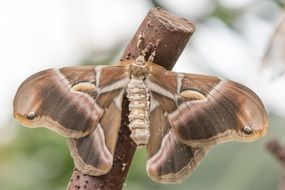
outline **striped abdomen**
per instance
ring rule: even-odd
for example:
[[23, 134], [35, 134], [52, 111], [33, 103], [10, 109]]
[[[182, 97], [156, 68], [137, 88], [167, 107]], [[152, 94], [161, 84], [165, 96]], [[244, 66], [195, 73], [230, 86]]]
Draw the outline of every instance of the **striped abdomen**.
[[129, 127], [131, 131], [131, 137], [138, 146], [143, 146], [147, 144], [149, 137], [149, 118], [148, 120], [149, 112], [149, 92], [146, 86], [143, 81], [144, 80], [135, 79], [131, 79], [127, 87], [127, 97], [129, 101], [129, 110], [130, 112], [128, 118], [129, 116]]

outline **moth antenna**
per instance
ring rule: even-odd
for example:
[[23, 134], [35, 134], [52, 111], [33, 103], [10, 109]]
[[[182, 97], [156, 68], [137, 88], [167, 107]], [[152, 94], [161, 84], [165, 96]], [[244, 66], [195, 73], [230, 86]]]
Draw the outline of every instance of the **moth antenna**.
[[149, 48], [147, 47], [141, 51], [140, 54], [141, 56], [145, 57], [147, 52], [149, 51]]
[[148, 59], [148, 62], [153, 62], [154, 60], [155, 55], [156, 51], [156, 47], [159, 43], [160, 41], [155, 44], [155, 45], [151, 43], [149, 44], [143, 49], [144, 43], [144, 37], [143, 33], [140, 33], [138, 36], [137, 47], [139, 51], [139, 57], [137, 58], [137, 62], [144, 62], [145, 60], [146, 54], [153, 48], [154, 50], [150, 55]]
[[137, 47], [139, 51], [140, 55], [144, 55], [146, 53], [142, 51], [144, 51], [143, 46], [144, 36], [143, 38], [143, 33], [140, 33], [138, 36]]
[[149, 62], [153, 63], [156, 53], [156, 50], [160, 43], [161, 43], [161, 39], [158, 39], [155, 44], [151, 44], [153, 48], [153, 50], [148, 59], [148, 63]]
[[137, 47], [139, 52], [139, 56], [137, 57], [136, 61], [135, 61], [137, 65], [143, 65], [145, 62], [146, 53], [149, 51], [149, 46], [147, 46], [143, 49], [144, 36], [143, 33], [140, 33], [138, 36]]
[[150, 55], [148, 59], [149, 60], [147, 61], [152, 63], [154, 60], [156, 53], [156, 49], [154, 49], [154, 50]]

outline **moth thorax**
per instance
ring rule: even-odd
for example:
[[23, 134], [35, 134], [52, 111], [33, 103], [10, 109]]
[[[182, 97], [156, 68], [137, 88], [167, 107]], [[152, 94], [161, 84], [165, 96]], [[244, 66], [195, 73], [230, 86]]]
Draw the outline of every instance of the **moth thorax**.
[[128, 114], [129, 122], [129, 127], [131, 131], [131, 137], [134, 141], [139, 147], [146, 145], [148, 141], [149, 137], [149, 122], [148, 118], [149, 114], [149, 92], [144, 83], [143, 80], [135, 79], [131, 79], [127, 87], [127, 97], [129, 101], [129, 116]]

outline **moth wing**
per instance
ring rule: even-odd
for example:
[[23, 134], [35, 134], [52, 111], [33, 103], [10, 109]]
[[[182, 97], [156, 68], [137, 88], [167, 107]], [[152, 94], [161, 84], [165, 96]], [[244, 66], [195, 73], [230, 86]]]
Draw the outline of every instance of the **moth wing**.
[[171, 127], [165, 115], [165, 111], [157, 102], [152, 96], [151, 98], [151, 103], [150, 124], [149, 128], [150, 130], [150, 137], [147, 146], [147, 152], [148, 156], [147, 165], [147, 172], [150, 178], [156, 182], [165, 183], [178, 183], [182, 181], [185, 177], [189, 176], [201, 160], [206, 154], [209, 148], [210, 147], [193, 147], [181, 143], [177, 140], [176, 136], [171, 129]]
[[69, 148], [75, 164], [76, 168], [83, 173], [94, 176], [97, 176], [105, 174], [111, 170], [113, 162], [113, 157], [115, 149], [119, 131], [121, 123], [121, 104], [124, 91], [122, 91], [119, 96], [115, 98], [113, 102], [109, 105], [102, 117], [100, 119], [96, 129], [88, 136], [79, 139], [75, 139], [69, 138], [68, 141]]
[[97, 125], [100, 118], [104, 112], [104, 108], [108, 107], [112, 101], [114, 97], [118, 96], [120, 92], [127, 84], [128, 76], [126, 66], [93, 67], [89, 66], [81, 67], [68, 67], [60, 69], [51, 69], [39, 72], [26, 79], [19, 88], [14, 99], [13, 108], [14, 106], [14, 116], [23, 124], [30, 127], [46, 127], [64, 136], [74, 138], [79, 138], [87, 135], [93, 132]]
[[155, 98], [161, 105], [165, 106], [166, 114], [167, 119], [179, 142], [192, 146], [208, 146], [232, 140], [247, 141], [252, 141], [266, 134], [268, 126], [268, 117], [264, 107], [261, 101], [255, 93], [246, 87], [235, 82], [210, 76], [170, 72], [159, 68], [152, 68], [149, 79], [146, 82], [148, 87]]
[[147, 147], [148, 154], [147, 169], [149, 175], [153, 180], [164, 183], [173, 183], [182, 181], [186, 176], [190, 175], [193, 170], [205, 155], [212, 145], [232, 140], [249, 141], [263, 136], [266, 132], [268, 125], [268, 120], [266, 112], [263, 105], [258, 97], [250, 90], [244, 86], [234, 82], [217, 78], [217, 77], [171, 72], [155, 66], [150, 69], [149, 77], [145, 82], [151, 94], [150, 109], [150, 138]]

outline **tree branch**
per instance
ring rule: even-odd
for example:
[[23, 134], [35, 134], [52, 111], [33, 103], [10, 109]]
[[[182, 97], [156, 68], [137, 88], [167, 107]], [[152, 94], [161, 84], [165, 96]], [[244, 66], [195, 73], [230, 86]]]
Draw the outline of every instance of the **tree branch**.
[[[144, 39], [144, 44], [157, 44], [154, 62], [170, 70], [171, 70], [182, 52], [191, 36], [195, 30], [194, 24], [182, 18], [180, 18], [164, 10], [157, 8], [152, 8], [149, 12], [138, 29], [135, 35], [126, 48], [122, 56], [121, 61], [131, 59], [135, 59], [139, 54], [137, 47], [137, 36], [141, 33], [143, 33]], [[69, 190], [77, 190], [81, 189], [88, 190], [102, 189], [107, 190], [119, 190], [123, 188], [136, 148], [135, 144], [130, 137], [130, 131], [128, 127], [128, 102], [126, 98], [124, 98], [123, 103], [121, 127], [115, 152], [113, 166], [111, 170], [108, 174], [100, 176], [91, 176], [83, 174], [76, 169], [74, 169], [70, 182], [67, 188]]]
[[282, 167], [282, 175], [279, 187], [280, 190], [285, 190], [285, 146], [283, 146], [275, 139], [267, 143], [267, 148], [270, 153], [279, 161]]

